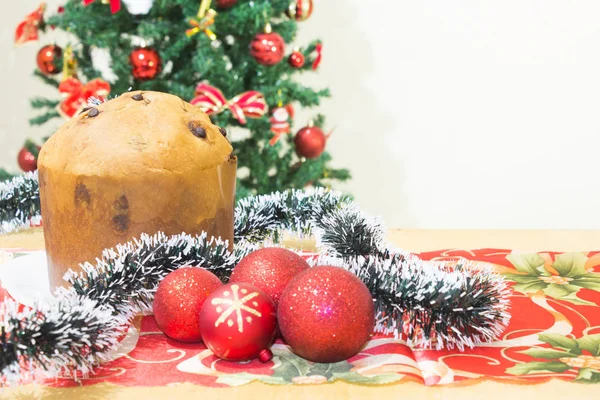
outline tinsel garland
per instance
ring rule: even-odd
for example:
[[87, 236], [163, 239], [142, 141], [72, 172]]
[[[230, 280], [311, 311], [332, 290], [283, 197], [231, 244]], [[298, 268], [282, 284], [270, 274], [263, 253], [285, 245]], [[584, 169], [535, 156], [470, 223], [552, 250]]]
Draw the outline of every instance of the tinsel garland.
[[0, 311], [0, 370], [7, 379], [17, 379], [25, 372], [41, 368], [55, 374], [87, 373], [98, 363], [107, 360], [127, 328], [127, 322], [136, 312], [150, 310], [157, 284], [170, 272], [184, 265], [198, 265], [211, 270], [226, 283], [233, 268], [241, 258], [266, 243], [276, 242], [280, 232], [289, 230], [316, 238], [321, 255], [313, 264], [336, 265], [354, 272], [369, 288], [373, 296], [377, 313], [377, 331], [405, 340], [410, 345], [438, 348], [470, 347], [497, 339], [509, 321], [509, 290], [503, 278], [484, 267], [467, 263], [452, 265], [422, 261], [415, 255], [388, 247], [384, 240], [385, 232], [380, 221], [366, 216], [353, 203], [337, 192], [317, 189], [312, 191], [292, 191], [248, 198], [239, 201], [235, 211], [235, 244], [233, 252], [228, 251], [228, 243], [203, 234], [198, 236], [180, 235], [168, 237], [160, 233], [153, 236], [144, 235], [139, 239], [104, 251], [102, 258], [93, 263], [82, 264], [83, 272], [77, 273], [70, 271], [65, 277], [73, 286], [57, 290], [57, 302], [51, 306], [40, 306], [20, 312], [14, 303], [7, 302]]
[[27, 173], [4, 182], [0, 182], [0, 234], [4, 234], [16, 231], [30, 226], [39, 224], [40, 220], [40, 208], [38, 178], [37, 171]]

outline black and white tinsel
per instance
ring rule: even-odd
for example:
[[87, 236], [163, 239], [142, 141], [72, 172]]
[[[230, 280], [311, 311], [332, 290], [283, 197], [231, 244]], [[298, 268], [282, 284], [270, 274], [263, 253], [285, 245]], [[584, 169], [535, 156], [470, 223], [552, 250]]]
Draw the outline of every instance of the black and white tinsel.
[[381, 222], [364, 215], [353, 202], [345, 198], [339, 192], [317, 189], [310, 191], [292, 191], [248, 198], [239, 201], [235, 211], [235, 247], [230, 253], [227, 242], [202, 235], [192, 236], [183, 234], [169, 237], [159, 233], [153, 236], [144, 235], [139, 239], [105, 251], [101, 259], [84, 265], [81, 273], [68, 272], [65, 277], [73, 286], [68, 289], [59, 289], [55, 306], [19, 312], [14, 304], [8, 303], [0, 313], [0, 372], [6, 377], [17, 378], [24, 372], [39, 368], [56, 373], [89, 372], [98, 362], [103, 362], [116, 347], [131, 315], [150, 309], [157, 284], [170, 272], [184, 265], [199, 265], [210, 270], [226, 283], [233, 268], [241, 258], [257, 248], [276, 241], [283, 231], [315, 236], [321, 256], [313, 264], [340, 266], [353, 272], [367, 285], [373, 296], [377, 313], [377, 331], [405, 340], [410, 346], [462, 349], [498, 339], [509, 321], [509, 289], [502, 277], [479, 265], [470, 263], [448, 264], [421, 261], [416, 255], [388, 247]]
[[5, 234], [17, 231], [39, 223], [41, 221], [38, 179], [37, 171], [27, 173], [5, 182], [0, 182], [0, 234]]

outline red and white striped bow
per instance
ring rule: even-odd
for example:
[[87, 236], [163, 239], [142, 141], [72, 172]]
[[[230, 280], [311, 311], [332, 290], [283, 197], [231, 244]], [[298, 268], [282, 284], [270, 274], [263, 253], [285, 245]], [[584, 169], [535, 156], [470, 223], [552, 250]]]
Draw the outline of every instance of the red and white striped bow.
[[246, 124], [246, 117], [253, 118], [259, 118], [265, 115], [268, 111], [268, 107], [263, 94], [257, 91], [248, 91], [240, 94], [228, 101], [220, 90], [212, 86], [205, 83], [199, 83], [195, 92], [196, 96], [190, 103], [199, 107], [209, 115], [219, 113], [229, 109], [237, 120], [242, 124]]
[[[110, 0], [111, 13], [117, 13], [121, 8], [121, 0]], [[86, 6], [94, 2], [96, 0], [83, 0], [83, 4]]]

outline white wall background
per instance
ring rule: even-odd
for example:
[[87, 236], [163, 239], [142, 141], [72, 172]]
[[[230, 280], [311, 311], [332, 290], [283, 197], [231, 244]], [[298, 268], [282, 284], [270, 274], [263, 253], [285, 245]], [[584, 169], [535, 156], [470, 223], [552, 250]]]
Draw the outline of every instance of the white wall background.
[[[362, 0], [316, 0], [315, 14], [301, 26], [299, 43], [319, 36], [324, 42], [324, 61], [318, 74], [307, 74], [303, 79], [316, 87], [329, 86], [335, 96], [320, 109], [336, 129], [328, 147], [337, 165], [350, 167], [355, 179], [342, 188], [352, 192], [367, 211], [383, 216], [387, 226], [417, 228], [600, 228], [600, 22], [600, 3], [596, 0], [505, 0], [501, 1], [455, 0], [385, 0], [373, 3]], [[25, 136], [42, 137], [49, 127], [30, 129], [26, 120], [31, 115], [27, 99], [35, 94], [55, 94], [30, 76], [39, 44], [13, 48], [12, 39], [15, 24], [38, 4], [38, 0], [24, 0], [6, 5], [0, 15], [0, 77], [3, 90], [0, 100], [0, 164], [17, 170], [14, 160]], [[49, 0], [49, 9], [54, 10], [61, 1]]]

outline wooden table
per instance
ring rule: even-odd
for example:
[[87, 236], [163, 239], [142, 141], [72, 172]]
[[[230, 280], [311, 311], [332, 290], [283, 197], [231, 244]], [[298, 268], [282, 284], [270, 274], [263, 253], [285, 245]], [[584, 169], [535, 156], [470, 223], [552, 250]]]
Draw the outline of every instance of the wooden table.
[[[308, 386], [272, 386], [256, 383], [234, 388], [212, 389], [185, 384], [174, 387], [136, 388], [127, 388], [104, 384], [83, 388], [61, 389], [50, 389], [32, 385], [23, 386], [0, 394], [0, 398], [86, 399], [199, 399], [203, 400], [228, 398], [257, 399], [309, 399], [313, 400], [349, 398], [386, 399], [481, 399], [490, 400], [545, 399], [596, 399], [600, 391], [600, 386], [587, 385], [552, 381], [537, 385], [517, 385], [486, 381], [459, 386], [426, 387], [417, 383], [405, 383], [368, 387], [338, 382], [324, 385]], [[587, 251], [600, 249], [600, 231], [537, 231], [527, 230], [511, 231], [401, 230], [391, 230], [389, 236], [390, 241], [399, 247], [416, 252], [454, 248], [466, 249], [487, 248], [502, 248], [528, 252], [551, 250], [556, 251]], [[0, 247], [17, 247], [29, 249], [43, 249], [43, 233], [37, 229], [14, 235], [0, 237]]]

